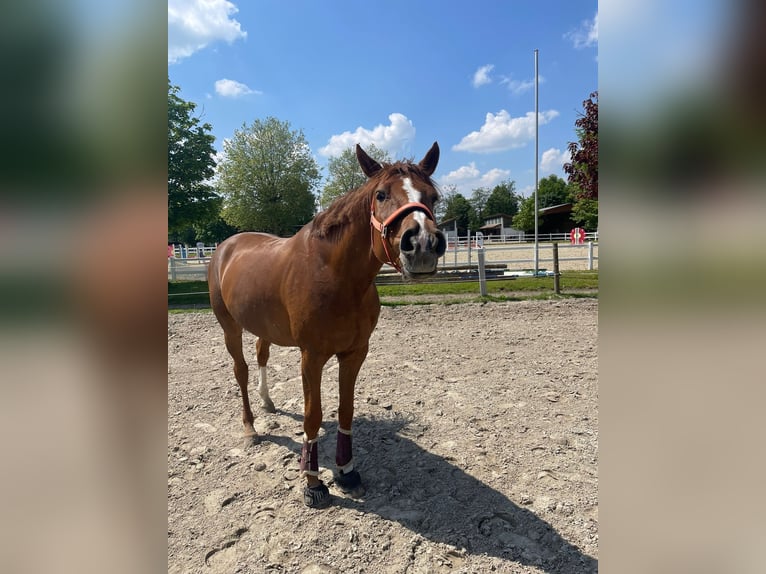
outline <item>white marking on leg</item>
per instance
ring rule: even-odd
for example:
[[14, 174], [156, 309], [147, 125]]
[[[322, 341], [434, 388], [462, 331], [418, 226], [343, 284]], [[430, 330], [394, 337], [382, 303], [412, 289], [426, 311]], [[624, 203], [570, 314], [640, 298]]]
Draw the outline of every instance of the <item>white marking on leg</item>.
[[259, 380], [258, 391], [260, 396], [264, 403], [272, 403], [269, 393], [267, 383], [267, 367], [262, 365], [259, 369]]

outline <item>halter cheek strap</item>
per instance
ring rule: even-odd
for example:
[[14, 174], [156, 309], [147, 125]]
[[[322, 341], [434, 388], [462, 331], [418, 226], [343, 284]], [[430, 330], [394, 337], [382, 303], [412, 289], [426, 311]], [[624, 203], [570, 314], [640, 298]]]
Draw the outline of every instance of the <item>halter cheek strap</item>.
[[396, 210], [388, 217], [382, 223], [376, 219], [374, 211], [375, 201], [374, 195], [371, 202], [370, 218], [371, 230], [371, 247], [373, 243], [373, 229], [380, 233], [385, 254], [388, 260], [380, 262], [391, 265], [400, 273], [402, 273], [402, 269], [399, 263], [393, 259], [390, 253], [388, 235], [391, 225], [415, 211], [421, 211], [430, 219], [435, 222], [435, 217], [429, 208], [421, 202], [409, 202], [403, 205]]

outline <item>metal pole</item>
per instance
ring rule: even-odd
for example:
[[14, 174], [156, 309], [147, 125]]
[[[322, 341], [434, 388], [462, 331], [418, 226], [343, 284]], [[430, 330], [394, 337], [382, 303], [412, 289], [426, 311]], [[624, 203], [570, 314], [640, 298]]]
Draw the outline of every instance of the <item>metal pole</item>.
[[537, 277], [539, 267], [538, 216], [538, 132], [539, 128], [538, 93], [538, 49], [534, 49], [535, 75], [535, 164], [535, 180], [534, 203], [534, 231], [535, 237], [534, 260], [534, 273]]
[[554, 276], [553, 280], [554, 286], [554, 293], [558, 295], [560, 292], [560, 284], [559, 261], [558, 246], [558, 242], [554, 242], [552, 245], [553, 269]]

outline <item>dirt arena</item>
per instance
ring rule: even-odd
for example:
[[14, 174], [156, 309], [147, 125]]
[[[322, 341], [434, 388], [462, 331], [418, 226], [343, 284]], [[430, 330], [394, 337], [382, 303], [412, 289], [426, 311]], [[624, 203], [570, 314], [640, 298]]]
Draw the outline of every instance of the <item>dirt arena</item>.
[[[368, 492], [359, 500], [344, 496], [332, 483], [337, 422], [337, 361], [329, 362], [323, 374], [324, 423], [319, 446], [321, 477], [330, 487], [334, 505], [322, 511], [304, 507], [298, 467], [302, 430], [302, 398], [298, 349], [272, 347], [268, 379], [277, 414], [255, 413], [261, 444], [243, 449], [241, 402], [220, 328], [211, 311], [168, 315], [168, 573], [175, 573], [470, 573], [500, 572], [578, 574], [598, 571], [598, 452], [597, 301], [591, 299], [384, 307], [357, 384], [353, 455]], [[254, 366], [255, 337], [246, 337], [249, 361]], [[251, 367], [251, 388], [255, 387], [256, 368]]]

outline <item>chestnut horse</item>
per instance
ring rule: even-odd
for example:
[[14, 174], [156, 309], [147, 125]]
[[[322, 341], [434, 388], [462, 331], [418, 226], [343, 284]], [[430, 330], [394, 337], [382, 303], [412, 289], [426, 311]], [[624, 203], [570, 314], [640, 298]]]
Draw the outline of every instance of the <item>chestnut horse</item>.
[[374, 280], [382, 265], [387, 262], [411, 280], [433, 275], [446, 248], [445, 236], [436, 227], [432, 209], [439, 195], [431, 179], [439, 160], [439, 148], [436, 142], [419, 163], [403, 162], [382, 165], [368, 156], [358, 144], [356, 148], [357, 159], [368, 180], [362, 186], [342, 196], [289, 239], [262, 233], [239, 233], [222, 242], [212, 256], [208, 272], [211, 305], [224, 332], [226, 346], [234, 361], [234, 372], [242, 394], [245, 441], [257, 441], [248, 393], [248, 366], [243, 357], [242, 334], [245, 329], [258, 337], [255, 350], [260, 373], [258, 389], [264, 410], [275, 412], [265, 378], [270, 345], [300, 347], [304, 406], [304, 431], [300, 468], [307, 481], [304, 491], [304, 504], [317, 509], [330, 504], [330, 493], [319, 477], [317, 437], [322, 421], [320, 385], [323, 367], [334, 354], [339, 362], [339, 400], [335, 482], [342, 491], [356, 497], [364, 492], [359, 473], [354, 467], [351, 436], [356, 378], [368, 352], [369, 339], [379, 318], [380, 304]]

